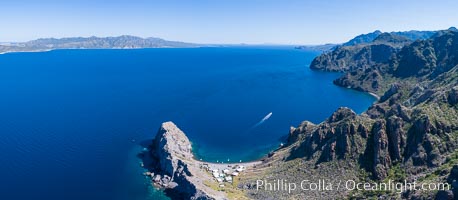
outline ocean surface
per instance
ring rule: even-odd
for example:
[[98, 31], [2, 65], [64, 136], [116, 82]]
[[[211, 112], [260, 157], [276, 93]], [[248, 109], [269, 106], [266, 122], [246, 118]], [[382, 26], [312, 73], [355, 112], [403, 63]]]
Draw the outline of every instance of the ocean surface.
[[290, 47], [246, 47], [116, 50], [60, 50], [36, 53], [13, 53], [0, 55], [0, 199], [98, 199], [125, 200], [166, 199], [161, 191], [151, 187], [147, 179], [141, 175], [143, 171], [136, 155], [142, 150], [142, 143], [153, 138], [162, 122], [171, 120], [189, 136], [197, 158], [215, 162], [237, 162], [257, 159], [278, 146], [285, 138], [291, 126], [296, 126], [305, 119], [319, 124], [340, 106], [347, 106], [359, 113], [365, 111], [375, 99], [370, 95], [335, 86], [331, 82], [340, 74], [310, 71], [308, 66], [312, 59], [320, 53], [294, 49]]

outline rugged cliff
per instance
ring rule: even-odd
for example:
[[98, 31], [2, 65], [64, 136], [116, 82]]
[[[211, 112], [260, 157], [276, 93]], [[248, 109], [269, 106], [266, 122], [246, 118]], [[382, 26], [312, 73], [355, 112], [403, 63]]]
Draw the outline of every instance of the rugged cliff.
[[214, 190], [205, 185], [203, 181], [212, 179], [209, 175], [200, 169], [199, 162], [193, 159], [191, 143], [185, 134], [172, 122], [163, 123], [151, 145], [150, 150], [147, 155], [143, 155], [144, 159], [147, 160], [152, 159], [148, 162], [145, 162], [147, 168], [150, 170], [149, 175], [157, 186], [164, 188], [167, 194], [174, 199], [225, 199], [225, 194]]
[[[355, 172], [372, 180], [382, 181], [391, 178], [437, 182], [444, 182], [455, 183], [456, 179], [453, 169], [457, 168], [458, 122], [457, 90], [458, 86], [458, 33], [454, 31], [443, 31], [426, 40], [419, 40], [404, 46], [399, 50], [386, 49], [387, 54], [395, 52], [390, 58], [381, 62], [364, 61], [364, 66], [359, 65], [360, 61], [353, 56], [345, 65], [337, 66], [349, 72], [335, 82], [339, 85], [381, 94], [381, 99], [375, 103], [363, 114], [359, 116], [347, 108], [338, 109], [328, 120], [312, 127], [307, 123], [293, 130], [290, 134], [292, 147], [290, 153], [284, 160], [303, 159], [307, 162], [312, 162], [316, 164], [342, 161], [355, 162], [365, 173]], [[398, 198], [434, 198], [437, 191], [422, 192], [416, 191], [408, 191], [399, 195], [391, 193], [381, 193], [373, 195]], [[458, 197], [456, 184], [453, 191], [440, 191], [437, 196], [451, 198]], [[357, 47], [355, 51], [347, 54], [355, 55], [359, 54], [363, 48]], [[330, 62], [338, 63], [341, 58], [333, 57]], [[352, 194], [358, 196], [364, 197], [368, 194]], [[332, 54], [338, 54], [341, 50], [336, 49]], [[384, 83], [388, 87], [379, 87]], [[346, 66], [356, 66], [351, 69]]]
[[[418, 40], [422, 40], [430, 38], [432, 36], [438, 32], [436, 31], [426, 31], [410, 30], [412, 31], [408, 31], [390, 32], [389, 34], [400, 36], [407, 38], [413, 41]], [[370, 43], [380, 35], [384, 32], [377, 30], [371, 33], [363, 34], [359, 35], [354, 38], [343, 44], [341, 45], [346, 46], [353, 46], [359, 44]], [[452, 27], [448, 30], [456, 30], [456, 28]]]
[[388, 33], [382, 33], [371, 42], [359, 44], [352, 46], [339, 46], [333, 51], [322, 54], [314, 59], [311, 64], [311, 69], [318, 70], [347, 72], [345, 71], [365, 70], [376, 64], [386, 63], [393, 55], [399, 51], [401, 47], [412, 42], [412, 41], [407, 38]]

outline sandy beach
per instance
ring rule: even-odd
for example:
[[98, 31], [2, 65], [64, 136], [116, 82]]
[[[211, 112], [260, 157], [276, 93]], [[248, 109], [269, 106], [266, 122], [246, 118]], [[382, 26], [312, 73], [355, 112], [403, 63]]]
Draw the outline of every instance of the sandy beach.
[[371, 92], [368, 92], [370, 95], [376, 98], [377, 98], [378, 101], [380, 98], [381, 97], [376, 94]]
[[210, 162], [196, 161], [200, 166], [206, 165], [211, 169], [215, 169], [219, 171], [221, 171], [225, 169], [232, 169], [236, 167], [237, 166], [243, 166], [247, 168], [252, 168], [262, 163], [262, 161], [258, 161], [245, 162], [237, 163], [214, 163]]

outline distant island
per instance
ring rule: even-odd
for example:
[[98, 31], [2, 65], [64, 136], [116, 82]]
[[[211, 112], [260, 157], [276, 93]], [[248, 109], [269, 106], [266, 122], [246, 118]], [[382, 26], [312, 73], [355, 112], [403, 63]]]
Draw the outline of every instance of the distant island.
[[57, 39], [55, 38], [45, 38], [19, 43], [6, 43], [0, 44], [0, 53], [15, 52], [32, 52], [45, 51], [57, 49], [127, 49], [150, 48], [183, 48], [204, 46], [205, 45], [198, 44], [175, 41], [163, 40], [165, 39], [151, 37], [147, 38], [143, 38], [135, 36], [123, 35], [124, 36], [112, 37], [73, 37]]

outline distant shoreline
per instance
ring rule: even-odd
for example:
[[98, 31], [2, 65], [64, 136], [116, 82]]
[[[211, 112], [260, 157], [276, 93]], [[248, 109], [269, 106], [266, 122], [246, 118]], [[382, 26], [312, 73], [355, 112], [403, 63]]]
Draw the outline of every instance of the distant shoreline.
[[194, 47], [151, 47], [133, 48], [65, 48], [47, 49], [39, 50], [21, 51], [8, 51], [0, 52], [0, 55], [4, 54], [15, 53], [31, 53], [48, 52], [58, 50], [128, 50], [147, 49], [162, 49], [181, 48], [197, 48], [206, 47], [204, 46], [198, 46]]
[[[13, 53], [32, 53], [47, 52], [57, 50], [124, 50], [147, 49], [169, 49], [174, 48], [178, 49], [183, 48], [192, 48], [215, 47], [247, 47], [252, 46], [256, 47], [275, 46], [290, 47], [293, 49], [297, 49], [298, 45], [280, 44], [274, 44], [270, 45], [264, 44], [203, 44], [199, 45], [197, 44], [193, 46], [171, 46], [149, 47], [135, 47], [131, 48], [129, 47], [125, 48], [121, 47], [93, 48], [77, 48], [79, 47], [71, 48], [58, 48], [60, 47], [47, 49], [23, 50], [14, 50], [0, 51], [0, 55], [4, 54]], [[310, 45], [305, 49], [317, 51], [322, 51], [313, 48], [319, 48], [327, 45]], [[6, 46], [0, 45], [0, 47], [20, 47], [18, 46]]]
[[0, 55], [14, 53], [36, 53], [43, 52], [47, 52], [52, 51], [57, 49], [44, 49], [42, 50], [38, 50], [22, 51], [10, 51], [0, 52]]

